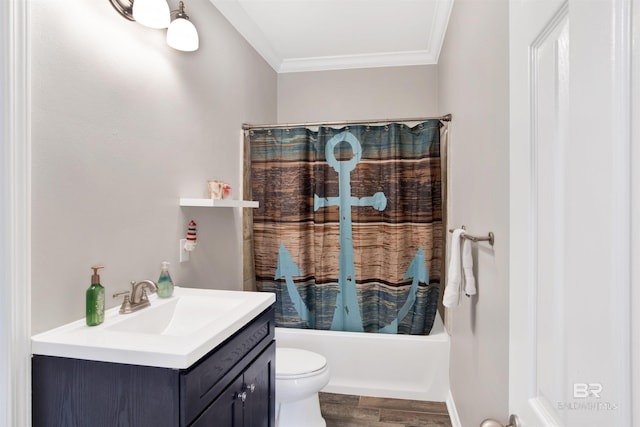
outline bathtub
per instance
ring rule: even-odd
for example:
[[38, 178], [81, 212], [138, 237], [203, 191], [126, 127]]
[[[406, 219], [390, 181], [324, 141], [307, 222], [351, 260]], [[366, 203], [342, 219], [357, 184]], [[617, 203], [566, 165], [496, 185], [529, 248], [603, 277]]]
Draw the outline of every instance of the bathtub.
[[328, 384], [322, 391], [326, 392], [367, 396], [444, 402], [447, 400], [449, 392], [449, 361], [450, 341], [440, 316], [437, 315], [430, 335], [422, 336], [378, 334], [283, 328], [276, 328], [276, 347], [296, 347], [320, 353], [326, 357], [330, 368], [331, 378]]

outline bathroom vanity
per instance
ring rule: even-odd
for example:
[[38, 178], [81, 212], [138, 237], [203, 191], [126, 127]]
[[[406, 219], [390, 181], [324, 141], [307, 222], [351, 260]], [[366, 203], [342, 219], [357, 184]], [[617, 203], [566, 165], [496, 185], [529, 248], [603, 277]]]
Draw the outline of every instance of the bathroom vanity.
[[[243, 292], [211, 291], [226, 293], [211, 296], [230, 297], [247, 296], [252, 301], [238, 303], [223, 316], [219, 316], [208, 323], [196, 306], [200, 301], [206, 306], [206, 298], [197, 295], [205, 290], [196, 290], [196, 299], [186, 301], [183, 314], [179, 312], [180, 298], [190, 292], [182, 288], [173, 304], [155, 299], [157, 313], [147, 312], [148, 319], [109, 314], [105, 324], [92, 328], [72, 324], [32, 337], [32, 364], [33, 426], [168, 426], [196, 426], [247, 427], [275, 425], [275, 353], [273, 295]], [[161, 329], [149, 329], [153, 316], [168, 316], [175, 317]], [[179, 325], [181, 316], [193, 319], [191, 328]], [[163, 358], [158, 347], [163, 340], [168, 344]], [[118, 321], [139, 325], [138, 329], [124, 325], [117, 327]], [[120, 345], [108, 342], [115, 339], [125, 340]], [[150, 363], [139, 363], [147, 357]], [[102, 348], [96, 348], [102, 340]]]

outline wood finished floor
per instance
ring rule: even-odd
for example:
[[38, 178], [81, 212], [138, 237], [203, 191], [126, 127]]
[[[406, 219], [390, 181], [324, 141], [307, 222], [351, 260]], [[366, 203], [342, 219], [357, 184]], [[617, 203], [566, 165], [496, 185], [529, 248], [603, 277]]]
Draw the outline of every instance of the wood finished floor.
[[328, 427], [452, 427], [446, 406], [444, 402], [431, 402], [382, 398], [326, 393], [320, 393], [321, 412], [326, 421]]

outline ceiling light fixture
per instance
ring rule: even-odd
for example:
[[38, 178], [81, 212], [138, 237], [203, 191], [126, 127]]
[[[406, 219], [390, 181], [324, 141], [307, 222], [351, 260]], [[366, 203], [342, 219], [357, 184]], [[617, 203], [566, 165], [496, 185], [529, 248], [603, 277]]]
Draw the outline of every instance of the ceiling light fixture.
[[[195, 27], [190, 21], [188, 16], [184, 11], [184, 3], [180, 0], [178, 9], [171, 12], [166, 0], [109, 0], [110, 3], [119, 14], [130, 21], [136, 21], [148, 27], [160, 29], [169, 27], [167, 33], [167, 43], [173, 48], [184, 51], [194, 51], [198, 49], [199, 45], [199, 39], [197, 31]], [[172, 14], [175, 14], [175, 19], [171, 21]]]

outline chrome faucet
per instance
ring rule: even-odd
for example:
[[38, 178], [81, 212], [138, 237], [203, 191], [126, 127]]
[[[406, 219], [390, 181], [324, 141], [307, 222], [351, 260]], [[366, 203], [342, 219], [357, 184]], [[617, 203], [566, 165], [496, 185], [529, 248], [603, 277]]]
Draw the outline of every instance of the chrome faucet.
[[156, 283], [150, 280], [144, 280], [136, 283], [132, 281], [131, 284], [132, 288], [131, 295], [131, 304], [133, 305], [142, 304], [146, 301], [148, 304], [147, 291], [148, 288], [149, 293], [153, 293], [157, 291], [157, 287]]
[[125, 291], [116, 293], [112, 296], [115, 298], [120, 296], [124, 296], [123, 302], [120, 308], [119, 313], [124, 314], [131, 313], [150, 305], [148, 298], [147, 292], [152, 293], [157, 291], [157, 287], [156, 283], [150, 280], [144, 280], [139, 282], [133, 281], [130, 282], [131, 286], [131, 291]]

